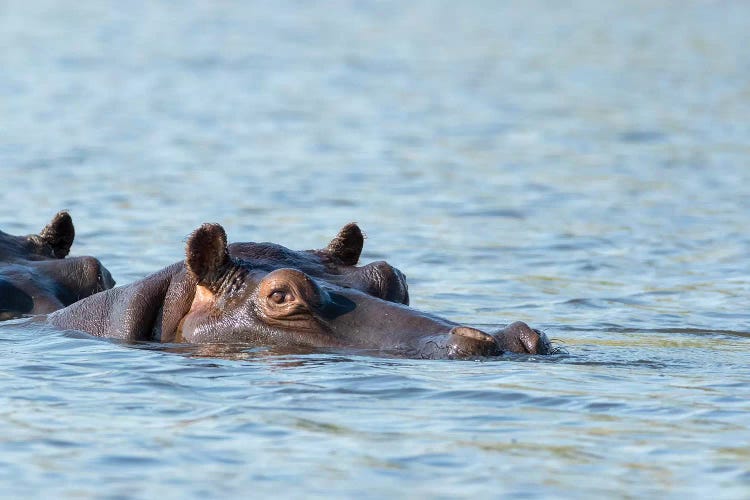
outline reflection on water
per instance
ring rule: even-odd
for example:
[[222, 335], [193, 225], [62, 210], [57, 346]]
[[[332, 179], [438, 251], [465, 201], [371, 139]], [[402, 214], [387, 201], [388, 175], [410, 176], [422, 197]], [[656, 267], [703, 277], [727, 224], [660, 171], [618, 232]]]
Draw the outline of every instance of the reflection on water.
[[0, 6], [0, 166], [4, 184], [0, 230], [20, 235], [37, 229], [60, 209], [70, 209], [78, 232], [72, 253], [99, 256], [118, 283], [128, 283], [182, 258], [185, 237], [203, 221], [221, 222], [235, 241], [273, 241], [297, 249], [321, 247], [345, 222], [357, 221], [368, 234], [362, 261], [386, 259], [408, 274], [413, 306], [473, 325], [523, 320], [559, 339], [569, 354], [468, 362], [388, 359], [362, 352], [278, 352], [260, 347], [127, 345], [10, 322], [0, 325], [0, 425], [3, 429], [0, 481], [7, 496], [203, 497], [224, 495], [387, 496], [601, 496], [747, 497], [750, 381], [746, 352], [750, 335], [747, 210], [750, 203], [748, 70], [743, 63], [750, 6], [742, 2], [612, 3], [581, 0], [563, 6], [550, 2], [334, 2], [324, 8], [315, 3], [234, 4], [226, 2], [157, 2], [121, 4], [37, 2]]

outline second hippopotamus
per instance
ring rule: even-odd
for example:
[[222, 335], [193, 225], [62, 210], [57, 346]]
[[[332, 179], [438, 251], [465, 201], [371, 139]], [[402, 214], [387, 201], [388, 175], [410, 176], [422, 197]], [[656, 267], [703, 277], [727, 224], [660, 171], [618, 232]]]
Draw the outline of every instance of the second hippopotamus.
[[37, 234], [15, 236], [0, 231], [0, 320], [27, 315], [47, 313], [62, 308], [94, 293], [111, 288], [115, 284], [109, 272], [98, 259], [90, 256], [67, 257], [75, 236], [75, 232], [71, 216], [62, 210]]

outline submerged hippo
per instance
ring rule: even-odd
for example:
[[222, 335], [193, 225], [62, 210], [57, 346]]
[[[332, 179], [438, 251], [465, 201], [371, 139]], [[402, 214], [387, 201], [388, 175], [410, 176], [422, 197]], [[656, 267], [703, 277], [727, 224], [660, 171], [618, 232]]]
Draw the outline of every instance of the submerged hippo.
[[14, 236], [0, 231], [0, 319], [4, 320], [24, 315], [48, 313], [74, 303], [78, 300], [114, 286], [114, 282], [109, 272], [97, 259], [87, 256], [66, 258], [74, 239], [75, 233], [71, 217], [68, 213], [63, 211], [58, 213], [40, 233], [24, 236]]
[[57, 328], [80, 330], [95, 335], [135, 341], [185, 342], [198, 344], [234, 343], [281, 348], [357, 348], [390, 355], [423, 358], [465, 358], [500, 355], [504, 351], [545, 354], [551, 345], [544, 334], [518, 322], [491, 334], [417, 311], [407, 306], [408, 296], [405, 280], [401, 273], [382, 262], [343, 272], [357, 262], [361, 249], [361, 232], [353, 225], [346, 226], [324, 251], [295, 252], [273, 244], [243, 244], [228, 246], [224, 229], [219, 224], [204, 224], [189, 237], [186, 248], [186, 259], [132, 284], [103, 292], [47, 316], [46, 321]]

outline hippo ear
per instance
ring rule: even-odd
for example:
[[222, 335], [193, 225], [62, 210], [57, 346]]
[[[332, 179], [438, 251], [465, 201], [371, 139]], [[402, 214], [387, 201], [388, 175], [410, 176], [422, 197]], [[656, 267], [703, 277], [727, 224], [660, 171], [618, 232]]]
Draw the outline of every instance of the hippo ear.
[[64, 258], [69, 252], [75, 236], [75, 232], [72, 219], [68, 212], [62, 211], [57, 213], [50, 223], [45, 226], [39, 234], [42, 241], [51, 247], [54, 257], [59, 258]]
[[354, 266], [358, 261], [363, 247], [364, 240], [364, 236], [360, 229], [356, 223], [349, 223], [342, 228], [337, 235], [329, 244], [326, 249], [326, 252], [336, 257], [346, 265]]
[[197, 279], [199, 284], [209, 286], [218, 283], [225, 271], [231, 262], [228, 251], [226, 234], [222, 226], [218, 224], [205, 223], [193, 232], [188, 239], [186, 247], [186, 264], [188, 269]]

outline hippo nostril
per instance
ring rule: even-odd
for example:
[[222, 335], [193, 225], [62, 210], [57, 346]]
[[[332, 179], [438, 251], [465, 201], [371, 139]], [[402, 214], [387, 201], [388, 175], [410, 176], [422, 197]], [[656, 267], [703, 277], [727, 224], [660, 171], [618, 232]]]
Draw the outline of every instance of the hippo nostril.
[[457, 326], [450, 330], [451, 337], [448, 346], [448, 357], [453, 358], [465, 358], [475, 356], [497, 356], [502, 354], [502, 350], [495, 338], [488, 334], [474, 328], [462, 326]]
[[545, 334], [537, 330], [532, 329], [529, 325], [521, 321], [517, 321], [507, 326], [503, 329], [495, 334], [495, 337], [504, 350], [516, 353], [525, 354], [548, 354], [550, 347], [550, 343]]
[[490, 335], [477, 329], [469, 327], [463, 326], [458, 326], [451, 329], [450, 333], [456, 335], [470, 339], [485, 342], [495, 343], [495, 339]]
[[540, 335], [533, 329], [523, 322], [517, 321], [508, 326], [507, 329], [513, 332], [517, 337], [526, 353], [531, 354], [537, 354], [540, 339]]
[[552, 353], [552, 345], [549, 339], [545, 333], [537, 329], [532, 329], [537, 335], [537, 349], [536, 353], [544, 355]]
[[538, 352], [539, 334], [532, 330], [520, 332], [520, 339], [527, 353], [534, 354]]

